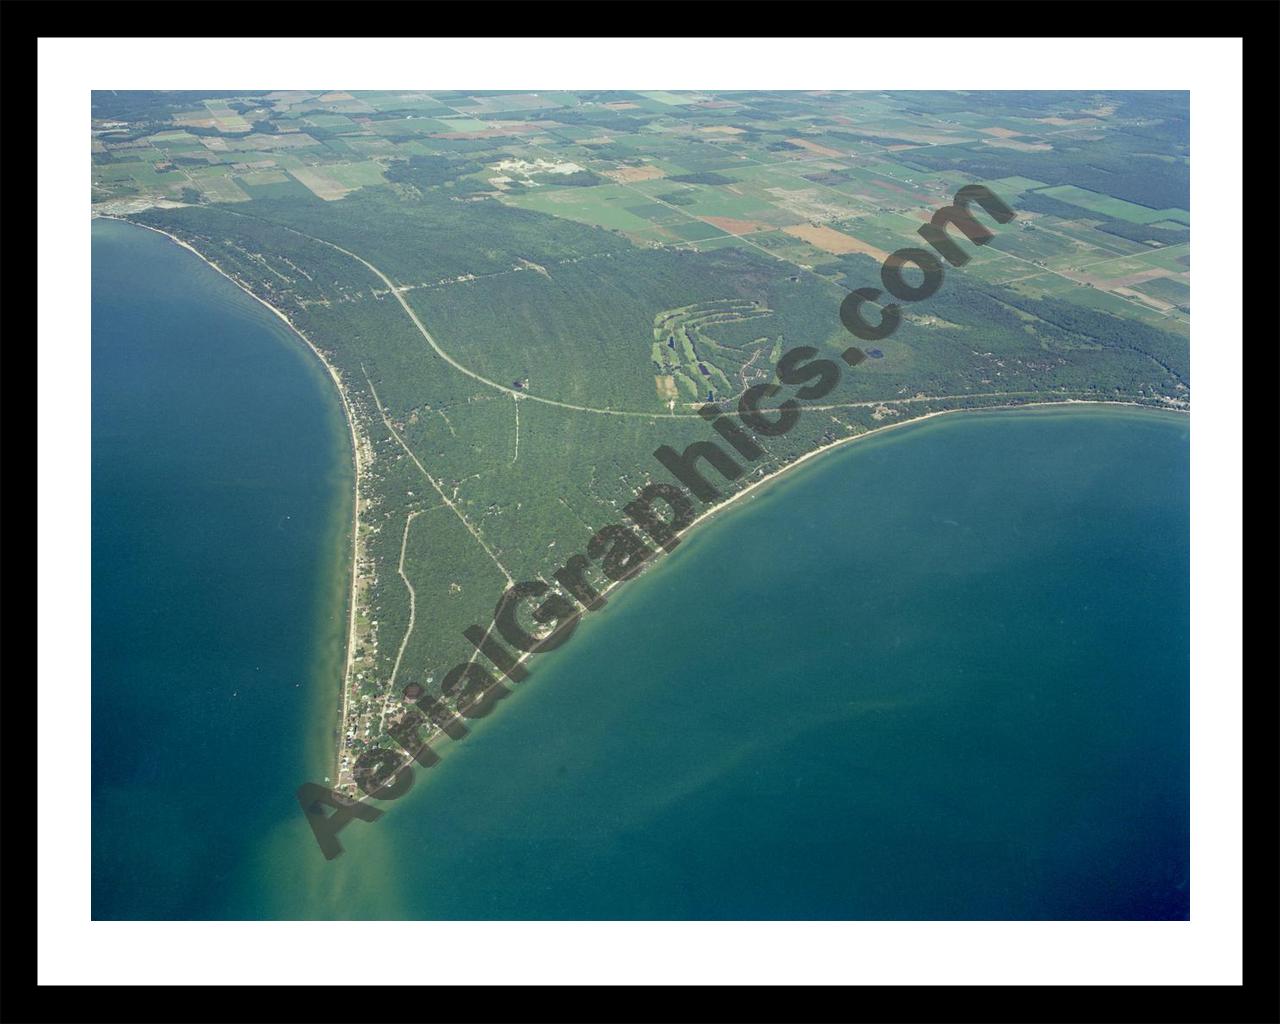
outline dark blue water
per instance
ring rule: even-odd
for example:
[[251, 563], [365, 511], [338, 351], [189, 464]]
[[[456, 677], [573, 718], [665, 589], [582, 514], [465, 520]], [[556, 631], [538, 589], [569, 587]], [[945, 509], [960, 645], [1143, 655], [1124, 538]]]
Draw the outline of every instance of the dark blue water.
[[292, 796], [298, 782], [327, 772], [341, 635], [351, 465], [337, 399], [314, 359], [268, 312], [167, 240], [128, 226], [94, 224], [94, 917], [697, 918], [1185, 918], [1188, 914], [1188, 420], [1165, 413], [1099, 408], [951, 415], [865, 440], [817, 459], [687, 538], [669, 561], [618, 591], [560, 651], [537, 658], [531, 678], [377, 821], [343, 830], [344, 857], [323, 862]]
[[268, 840], [276, 829], [297, 826], [293, 791], [309, 770], [322, 769], [337, 689], [351, 485], [349, 446], [338, 397], [315, 357], [270, 312], [170, 240], [141, 228], [102, 220], [93, 223], [92, 510], [93, 914], [95, 918], [266, 917], [296, 885], [285, 861], [276, 872]]
[[826, 455], [687, 539], [666, 565], [626, 587], [563, 648], [543, 657], [529, 681], [376, 824], [348, 829], [347, 871], [390, 843], [402, 914], [426, 918], [1180, 918], [1188, 916], [1188, 420], [1167, 413], [1079, 409], [955, 415], [892, 431]]

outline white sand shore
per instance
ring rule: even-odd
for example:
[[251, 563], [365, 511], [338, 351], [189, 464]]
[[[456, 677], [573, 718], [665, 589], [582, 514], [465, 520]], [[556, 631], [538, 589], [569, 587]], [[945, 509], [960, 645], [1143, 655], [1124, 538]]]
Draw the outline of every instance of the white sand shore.
[[[186, 242], [161, 229], [106, 214], [94, 214], [109, 219], [120, 220], [161, 234], [195, 255], [278, 316], [316, 355], [329, 373], [341, 396], [350, 431], [355, 471], [355, 489], [352, 548], [353, 558], [349, 606], [349, 623], [342, 696], [342, 718], [335, 764], [340, 760], [341, 739], [345, 734], [350, 680], [354, 658], [358, 572], [360, 449], [357, 423], [339, 373], [318, 348], [283, 312], [262, 299]], [[1074, 405], [1103, 405], [1160, 408], [1133, 401], [1064, 398], [1056, 400], [986, 405], [968, 408], [941, 410], [914, 416], [829, 442], [781, 466], [702, 512], [680, 534], [682, 539], [698, 526], [755, 493], [758, 489], [783, 477], [787, 472], [831, 450], [911, 424], [946, 415], [958, 413]], [[444, 733], [436, 731], [426, 745], [435, 752]], [[599, 592], [603, 598], [627, 580], [610, 582]], [[531, 657], [528, 652], [520, 652], [515, 663], [522, 665]], [[662, 562], [661, 555], [656, 555], [645, 571]], [[832, 406], [808, 406], [811, 411], [826, 410]], [[1167, 408], [1163, 411], [1180, 412], [1189, 415], [1189, 410]], [[413, 758], [406, 756], [402, 766], [410, 765]], [[333, 779], [339, 779], [339, 770], [335, 767]], [[938, 396], [939, 401], [955, 396]]]
[[360, 440], [357, 433], [358, 425], [339, 372], [326, 358], [319, 348], [297, 327], [285, 313], [257, 295], [185, 241], [164, 230], [107, 214], [94, 214], [105, 219], [117, 220], [158, 233], [190, 252], [277, 316], [307, 345], [320, 361], [333, 381], [341, 399], [350, 435], [354, 474], [353, 519], [352, 528], [352, 564], [348, 603], [348, 626], [341, 697], [341, 719], [338, 732], [339, 742], [334, 758], [333, 779], [340, 778], [341, 740], [346, 731], [350, 683], [354, 662], [357, 596], [360, 581], [358, 569], [360, 486], [362, 471]]

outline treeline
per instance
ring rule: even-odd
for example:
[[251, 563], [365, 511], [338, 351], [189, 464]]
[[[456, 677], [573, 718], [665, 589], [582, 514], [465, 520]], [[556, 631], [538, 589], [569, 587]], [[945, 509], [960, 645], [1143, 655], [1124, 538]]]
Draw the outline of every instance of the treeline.
[[[923, 327], [906, 320], [892, 338], [879, 346], [887, 350], [898, 340], [911, 345], [915, 361], [913, 386], [928, 390], [949, 380], [954, 384], [960, 364], [953, 361], [947, 350], [968, 356], [971, 349], [1023, 360], [1023, 370], [1006, 364], [1001, 380], [1008, 387], [1016, 375], [1025, 377], [1027, 389], [1057, 386], [1132, 392], [1140, 387], [1165, 386], [1189, 382], [1189, 345], [1184, 337], [1134, 319], [1115, 315], [1062, 299], [1029, 297], [1010, 288], [987, 284], [964, 273], [948, 273], [940, 290], [928, 299], [902, 308], [905, 314], [932, 316], [963, 328]], [[865, 254], [850, 254], [816, 268], [849, 289], [879, 285], [879, 264]], [[968, 358], [964, 379], [970, 379], [975, 368]]]
[[944, 146], [905, 151], [896, 155], [901, 163], [929, 171], [960, 170], [977, 180], [991, 180], [1013, 176], [1027, 177], [1051, 185], [1070, 184], [1155, 209], [1189, 207], [1189, 169], [1183, 161], [1165, 162], [1141, 157], [1154, 144], [1150, 139], [1114, 132], [1097, 141], [1073, 140], [1068, 147], [1063, 143], [1050, 152], [1025, 152], [1009, 149], [994, 150], [982, 144]]
[[1150, 225], [1140, 225], [1125, 221], [1109, 219], [1098, 225], [1099, 230], [1130, 241], [1141, 242], [1151, 241], [1164, 245], [1173, 245], [1185, 243], [1189, 240], [1190, 232], [1188, 228], [1174, 229], [1161, 228]]
[[[636, 159], [634, 150], [612, 143], [584, 143], [583, 147], [602, 160], [608, 160], [631, 164], [635, 163]], [[572, 144], [573, 140], [567, 136], [552, 132], [557, 137]]]
[[736, 183], [739, 179], [734, 178], [711, 171], [704, 171], [695, 173], [673, 175], [669, 175], [667, 180], [682, 183], [712, 185], [728, 185]]
[[903, 138], [861, 132], [833, 129], [825, 133], [831, 137], [853, 142], [866, 142], [884, 146], [901, 145], [919, 145]]
[[605, 183], [606, 179], [588, 170], [582, 170], [566, 174], [545, 173], [532, 175], [532, 180], [542, 185], [559, 186], [587, 187]]
[[[365, 257], [401, 283], [423, 283], [466, 274], [484, 275], [510, 269], [521, 256], [542, 263], [631, 248], [629, 243], [610, 232], [564, 219], [505, 206], [495, 200], [458, 203], [446, 191], [429, 189], [411, 202], [400, 198], [387, 188], [366, 188], [350, 194], [340, 203], [327, 203], [297, 188], [286, 191], [255, 190], [255, 202], [237, 207], [238, 216], [223, 215], [220, 230], [255, 235], [271, 224], [286, 225], [313, 237], [326, 239]], [[278, 252], [277, 243], [262, 241], [244, 246], [253, 252]], [[365, 286], [363, 272], [354, 275]], [[348, 259], [348, 277], [353, 272]]]
[[642, 118], [630, 116], [632, 112], [622, 112], [605, 109], [556, 108], [549, 111], [543, 110], [526, 112], [522, 115], [525, 120], [532, 122], [551, 120], [563, 124], [595, 127], [621, 133], [632, 133], [641, 131], [653, 116]]
[[1038, 191], [1025, 192], [1017, 204], [1022, 210], [1050, 215], [1066, 220], [1086, 219], [1092, 221], [1099, 221], [1098, 230], [1135, 242], [1153, 241], [1165, 245], [1181, 244], [1189, 239], [1189, 229], [1171, 229], [1154, 227], [1106, 217], [1102, 214], [1069, 204]]
[[388, 181], [412, 186], [423, 191], [450, 183], [463, 176], [481, 171], [487, 165], [482, 162], [465, 159], [457, 159], [441, 155], [415, 156], [405, 161], [396, 161], [389, 164], [384, 176]]
[[244, 91], [220, 91], [162, 90], [134, 91], [94, 90], [91, 94], [91, 113], [93, 118], [106, 120], [166, 122], [172, 114], [202, 108], [204, 100], [263, 96], [270, 90]]

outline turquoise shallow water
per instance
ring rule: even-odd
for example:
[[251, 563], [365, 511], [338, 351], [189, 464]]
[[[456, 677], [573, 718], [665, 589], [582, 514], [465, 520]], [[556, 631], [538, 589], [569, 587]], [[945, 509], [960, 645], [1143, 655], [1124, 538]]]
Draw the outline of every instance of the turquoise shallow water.
[[[323, 774], [336, 648], [349, 467], [336, 400], [309, 356], [256, 305], [165, 240], [118, 225], [95, 226], [94, 890], [95, 916], [509, 918], [1185, 918], [1188, 913], [1188, 420], [1168, 414], [1094, 407], [953, 415], [889, 432], [817, 458], [691, 536], [656, 570], [620, 589], [563, 649], [536, 659], [531, 679], [373, 824], [354, 823], [340, 834], [347, 854], [324, 863], [292, 799], [297, 782]], [[174, 267], [185, 293], [208, 289], [200, 332], [156, 289]], [[180, 424], [194, 402], [190, 435], [219, 437], [217, 453], [191, 463]], [[148, 288], [133, 292], [118, 259], [153, 259]], [[252, 814], [228, 813], [228, 794], [252, 793]], [[278, 517], [302, 506], [311, 515], [277, 536]]]

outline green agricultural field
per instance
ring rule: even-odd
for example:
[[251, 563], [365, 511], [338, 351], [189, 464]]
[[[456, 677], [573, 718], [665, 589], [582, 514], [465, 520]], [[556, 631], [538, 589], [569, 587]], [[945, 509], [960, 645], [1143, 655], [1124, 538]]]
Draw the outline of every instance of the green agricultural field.
[[710, 224], [700, 221], [688, 221], [671, 225], [668, 230], [680, 239], [688, 241], [700, 241], [724, 236], [726, 232]]
[[694, 102], [696, 97], [688, 95], [681, 96], [669, 92], [659, 91], [647, 91], [638, 93], [639, 95], [666, 105], [682, 105]]
[[237, 179], [240, 184], [248, 186], [255, 186], [286, 183], [292, 180], [282, 171], [267, 170], [267, 171], [253, 172], [239, 175]]
[[761, 222], [779, 227], [799, 222], [799, 218], [778, 206], [752, 195], [738, 194], [723, 186], [694, 185], [693, 204], [681, 207], [694, 216], [702, 218], [712, 217]]
[[1057, 259], [1077, 259], [1100, 258], [1105, 254], [1067, 236], [1051, 231], [1042, 229], [1028, 221], [1023, 223], [1018, 230], [999, 233], [989, 244], [989, 249], [1007, 253], [1028, 260], [1045, 262]]
[[1141, 255], [1140, 259], [1143, 264], [1148, 266], [1165, 268], [1180, 273], [1188, 272], [1190, 268], [1190, 244], [1184, 244], [1162, 248], [1157, 251], [1147, 252]]
[[442, 124], [446, 126], [445, 130], [451, 132], [475, 132], [482, 131], [492, 126], [483, 121], [474, 118], [458, 117], [446, 117], [440, 119]]
[[586, 188], [538, 189], [519, 195], [504, 197], [503, 201], [518, 208], [570, 219], [584, 224], [626, 231], [643, 231], [654, 226], [651, 221], [630, 211], [637, 204], [637, 194], [621, 185], [603, 185]]
[[[1189, 209], [1185, 95], [1109, 93], [1105, 133], [1062, 136], [1062, 101], [1028, 94], [511, 92], [294, 92], [144, 106], [112, 118], [113, 95], [96, 95], [91, 174], [93, 212], [156, 227], [181, 239], [295, 323], [339, 376], [361, 444], [361, 578], [353, 646], [360, 676], [348, 681], [357, 710], [378, 720], [407, 679], [438, 693], [444, 670], [473, 651], [462, 630], [488, 624], [508, 580], [547, 579], [648, 484], [672, 479], [652, 453], [713, 437], [696, 408], [710, 396], [727, 409], [753, 383], [776, 381], [776, 361], [795, 346], [810, 346], [843, 369], [820, 414], [804, 417], [738, 480], [721, 482], [724, 496], [828, 442], [933, 411], [1022, 402], [1102, 398], [1184, 409], [1189, 397]], [[986, 183], [1016, 211], [992, 240], [947, 274], [934, 296], [905, 306], [902, 326], [851, 369], [840, 358], [853, 341], [838, 315], [849, 288], [880, 287], [883, 254], [925, 244], [917, 229], [965, 184]], [[1017, 133], [1022, 149], [989, 145], [991, 127]], [[499, 121], [533, 128], [477, 139]], [[419, 602], [412, 629], [407, 578]]]
[[250, 197], [244, 190], [240, 188], [233, 177], [215, 173], [208, 173], [192, 176], [195, 188], [204, 196], [207, 201], [214, 202], [236, 203], [248, 201]]
[[365, 186], [382, 184], [384, 180], [383, 167], [375, 161], [363, 161], [358, 163], [326, 165], [326, 174], [345, 185], [357, 188]]
[[1008, 199], [1028, 191], [1046, 188], [1046, 183], [1023, 177], [1015, 176], [980, 182], [990, 188], [1003, 198]]
[[1180, 306], [1188, 306], [1190, 299], [1190, 288], [1187, 283], [1173, 278], [1156, 278], [1136, 285], [1136, 290], [1164, 301]]
[[1101, 310], [1111, 314], [1118, 318], [1135, 318], [1143, 322], [1159, 327], [1169, 328], [1170, 317], [1137, 301], [1096, 289], [1078, 288], [1064, 294], [1064, 299], [1081, 306]]
[[724, 234], [690, 243], [687, 247], [700, 252], [708, 252], [732, 248], [747, 249], [751, 247], [750, 242], [736, 236]]
[[688, 215], [663, 203], [641, 203], [637, 205], [627, 207], [627, 211], [656, 225], [686, 225], [690, 224]]
[[1040, 189], [1044, 194], [1061, 201], [1087, 210], [1139, 224], [1153, 224], [1167, 219], [1185, 225], [1190, 224], [1189, 213], [1182, 209], [1169, 209], [1155, 210], [1071, 185]]

